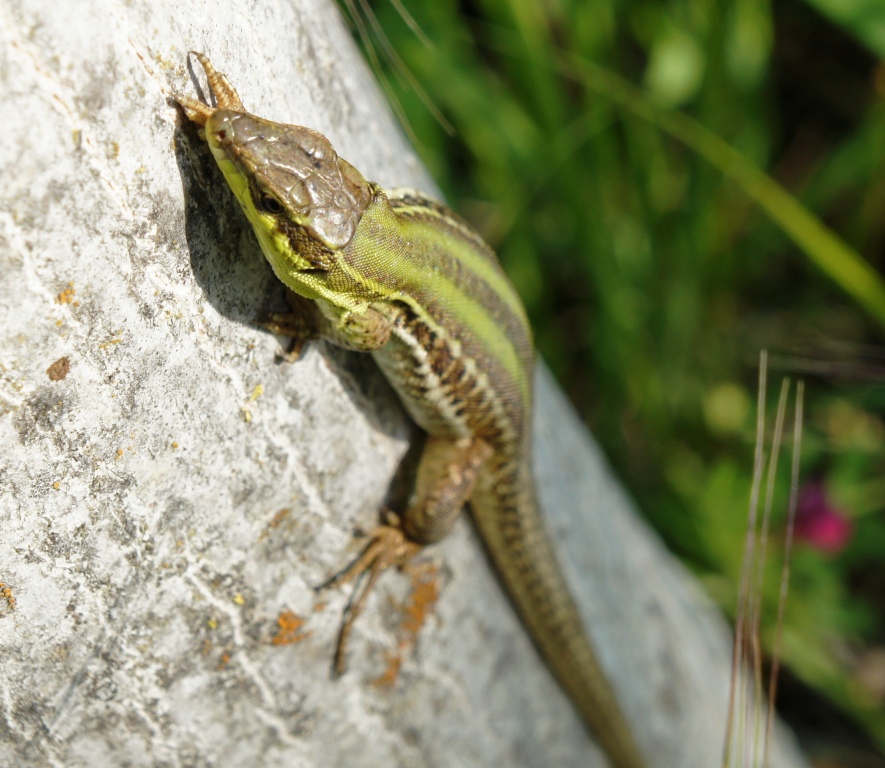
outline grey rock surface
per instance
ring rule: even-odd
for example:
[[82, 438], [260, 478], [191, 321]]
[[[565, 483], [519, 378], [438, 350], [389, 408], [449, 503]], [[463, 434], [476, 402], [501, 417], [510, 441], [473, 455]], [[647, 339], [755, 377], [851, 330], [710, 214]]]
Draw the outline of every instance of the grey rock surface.
[[[410, 600], [424, 624], [417, 636], [403, 625], [410, 579], [387, 576], [354, 634], [347, 675], [330, 679], [331, 654], [348, 591], [312, 589], [357, 553], [352, 530], [372, 527], [414, 431], [370, 360], [316, 344], [294, 365], [275, 362], [280, 341], [254, 325], [258, 309], [282, 305], [282, 293], [209, 155], [169, 100], [172, 91], [195, 92], [185, 64], [188, 49], [204, 50], [237, 87], [247, 107], [262, 117], [312, 126], [365, 174], [383, 184], [434, 188], [390, 118], [334, 7], [320, 0], [195, 3], [161, 0], [0, 1], [0, 92], [4, 106], [0, 200], [0, 581], [9, 592], [0, 599], [0, 766], [596, 766], [604, 760], [541, 664], [494, 577], [468, 520], [423, 559], [438, 568], [439, 595]], [[728, 681], [728, 637], [717, 614], [642, 523], [547, 373], [538, 371], [537, 474], [568, 576], [652, 767], [719, 765]], [[787, 742], [779, 766], [802, 765]], [[400, 663], [395, 683], [378, 680]]]

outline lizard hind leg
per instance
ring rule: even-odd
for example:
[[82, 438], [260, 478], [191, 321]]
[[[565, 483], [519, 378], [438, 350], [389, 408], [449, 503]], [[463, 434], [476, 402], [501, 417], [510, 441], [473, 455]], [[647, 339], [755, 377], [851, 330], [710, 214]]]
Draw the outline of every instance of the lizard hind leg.
[[382, 573], [393, 565], [401, 569], [427, 545], [439, 540], [448, 533], [472, 493], [481, 469], [493, 451], [485, 441], [475, 438], [451, 439], [430, 436], [426, 441], [418, 471], [414, 493], [403, 520], [390, 511], [385, 512], [385, 523], [369, 533], [369, 541], [362, 553], [351, 565], [323, 586], [336, 586], [346, 584], [368, 573], [364, 584], [355, 594], [345, 613], [335, 653], [334, 672], [337, 677], [344, 672], [347, 642], [355, 622]]
[[381, 574], [391, 566], [401, 568], [423, 549], [422, 545], [408, 539], [400, 526], [398, 516], [391, 512], [385, 511], [387, 523], [374, 529], [369, 535], [369, 542], [360, 556], [343, 571], [322, 586], [341, 586], [358, 579], [368, 572], [366, 581], [356, 592], [346, 610], [339, 633], [335, 654], [333, 670], [336, 677], [343, 674], [346, 664], [346, 646], [353, 627]]
[[246, 111], [236, 91], [230, 83], [226, 76], [216, 71], [207, 56], [199, 52], [191, 51], [190, 53], [195, 56], [202, 66], [206, 74], [209, 87], [215, 98], [217, 107], [213, 107], [198, 100], [179, 94], [174, 94], [173, 98], [183, 109], [189, 119], [200, 127], [202, 131], [207, 121], [217, 109], [227, 109], [242, 112]]
[[244, 107], [237, 93], [225, 75], [216, 70], [206, 55], [195, 51], [190, 52], [199, 61], [205, 72], [209, 87], [216, 100], [217, 108], [245, 112]]

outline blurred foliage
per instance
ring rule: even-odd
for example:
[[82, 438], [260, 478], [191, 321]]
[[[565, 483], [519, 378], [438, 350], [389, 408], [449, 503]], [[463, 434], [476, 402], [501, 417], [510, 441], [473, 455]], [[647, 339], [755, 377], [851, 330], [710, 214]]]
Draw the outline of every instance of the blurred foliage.
[[[879, 0], [792, 0], [772, 5], [764, 0], [442, 0], [407, 4], [426, 42], [393, 3], [379, 0], [372, 6], [380, 29], [454, 130], [450, 136], [396, 67], [384, 64], [383, 80], [398, 101], [423, 157], [453, 206], [482, 232], [498, 252], [528, 306], [539, 349], [650, 520], [728, 612], [735, 605], [753, 463], [757, 355], [763, 347], [773, 351], [773, 370], [806, 372], [806, 438], [802, 447], [803, 482], [823, 483], [835, 513], [849, 520], [853, 536], [841, 552], [825, 552], [811, 541], [797, 544], [784, 632], [785, 661], [799, 677], [840, 704], [885, 746], [885, 688], [866, 662], [885, 646], [884, 390], [880, 275], [885, 259], [885, 72], [885, 12]], [[767, 626], [773, 629], [778, 587], [773, 579], [765, 598]], [[814, 253], [832, 246], [828, 263]]]

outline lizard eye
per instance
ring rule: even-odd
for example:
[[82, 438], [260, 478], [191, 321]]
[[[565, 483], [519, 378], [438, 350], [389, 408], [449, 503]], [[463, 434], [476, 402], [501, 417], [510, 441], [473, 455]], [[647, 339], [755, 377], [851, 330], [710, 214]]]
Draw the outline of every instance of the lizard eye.
[[264, 212], [273, 215], [278, 215], [284, 212], [283, 206], [278, 199], [270, 195], [264, 195], [259, 200], [259, 208]]

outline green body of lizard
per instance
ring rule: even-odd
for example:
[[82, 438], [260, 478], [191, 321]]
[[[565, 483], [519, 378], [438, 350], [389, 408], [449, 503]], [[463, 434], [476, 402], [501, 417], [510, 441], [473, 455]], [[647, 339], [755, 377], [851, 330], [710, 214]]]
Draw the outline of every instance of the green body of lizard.
[[400, 524], [382, 526], [346, 578], [370, 570], [370, 587], [387, 566], [403, 563], [423, 546], [445, 537], [466, 502], [518, 611], [541, 653], [617, 768], [641, 768], [644, 763], [610, 685], [600, 667], [561, 574], [538, 509], [530, 463], [533, 351], [529, 327], [520, 301], [491, 250], [474, 231], [442, 205], [414, 192], [386, 192], [339, 157], [325, 137], [310, 129], [267, 121], [246, 112], [233, 87], [198, 53], [218, 108], [181, 96], [175, 98], [201, 130], [228, 183], [247, 216], [276, 275], [293, 292], [302, 312], [289, 332], [298, 337], [321, 336], [347, 348], [371, 352], [414, 420], [428, 433], [412, 498]]

